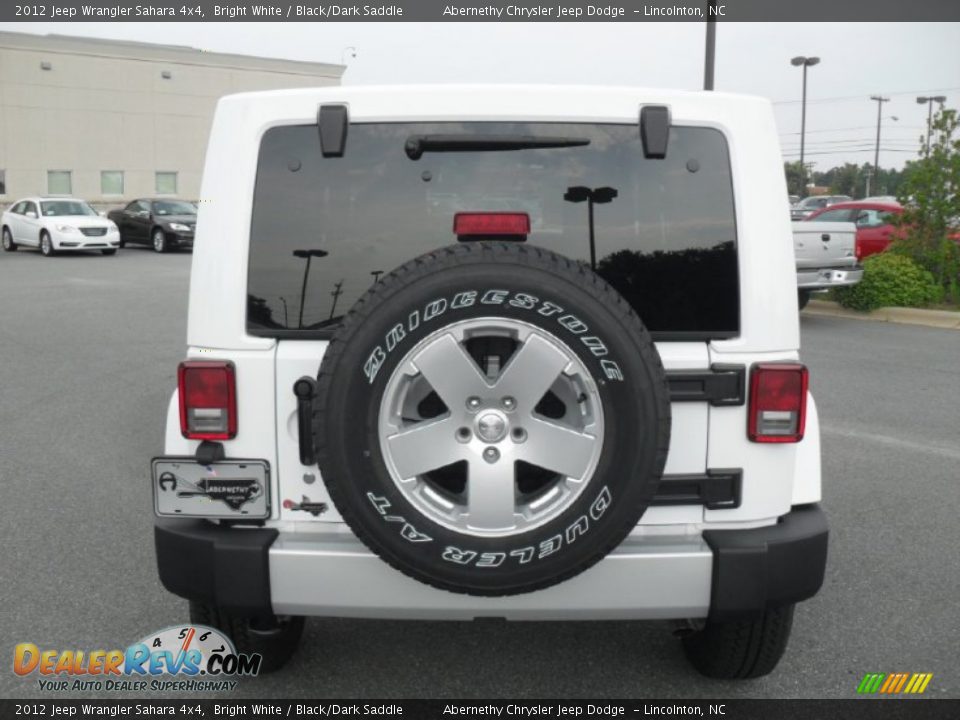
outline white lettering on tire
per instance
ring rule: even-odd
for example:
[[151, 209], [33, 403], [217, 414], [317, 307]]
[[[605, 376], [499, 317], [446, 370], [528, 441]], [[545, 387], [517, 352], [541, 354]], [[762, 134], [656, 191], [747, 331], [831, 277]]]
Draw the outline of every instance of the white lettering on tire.
[[386, 337], [386, 342], [387, 352], [391, 352], [398, 343], [400, 342], [406, 337], [406, 333], [402, 324], [397, 323], [389, 332]]
[[387, 498], [368, 492], [367, 497], [376, 510], [382, 517], [385, 522], [401, 524], [400, 535], [406, 540], [413, 543], [432, 542], [433, 538], [419, 531], [409, 522], [404, 517], [399, 515], [387, 514], [387, 510], [393, 505]]
[[470, 564], [476, 556], [478, 554], [473, 551], [464, 551], [452, 546], [447, 546], [444, 551], [442, 557], [445, 560], [462, 565]]
[[473, 306], [476, 300], [477, 292], [475, 291], [459, 292], [453, 299], [450, 305], [450, 309], [458, 309]]
[[445, 312], [447, 308], [447, 300], [444, 298], [439, 298], [429, 303], [425, 308], [423, 320], [425, 322], [429, 321]]
[[472, 565], [478, 568], [499, 567], [504, 563], [507, 557], [516, 559], [519, 565], [524, 565], [535, 559], [539, 560], [559, 552], [564, 547], [572, 544], [590, 530], [592, 523], [596, 523], [606, 512], [612, 501], [612, 496], [608, 487], [604, 486], [590, 505], [587, 512], [580, 516], [561, 534], [557, 534], [542, 541], [535, 547], [529, 546], [499, 553], [484, 552], [447, 546], [441, 556], [443, 560], [462, 565]]
[[481, 304], [503, 304], [504, 300], [509, 296], [509, 290], [487, 290], [480, 300]]
[[589, 329], [586, 323], [571, 313], [564, 314], [564, 308], [549, 301], [541, 301], [530, 293], [517, 292], [511, 297], [510, 290], [492, 289], [480, 294], [477, 290], [460, 291], [449, 301], [445, 298], [435, 298], [424, 306], [422, 316], [419, 308], [408, 315], [406, 327], [401, 323], [394, 325], [385, 335], [382, 343], [373, 348], [362, 367], [369, 385], [374, 382], [389, 353], [393, 352], [408, 336], [422, 324], [438, 318], [449, 310], [468, 308], [476, 304], [478, 295], [480, 304], [493, 305], [507, 305], [517, 309], [534, 311], [544, 317], [557, 317], [558, 324], [579, 339], [595, 358], [603, 358], [600, 363], [604, 376], [608, 380], [623, 381], [623, 372], [616, 362], [608, 358], [609, 350], [603, 341], [595, 335], [586, 335]]

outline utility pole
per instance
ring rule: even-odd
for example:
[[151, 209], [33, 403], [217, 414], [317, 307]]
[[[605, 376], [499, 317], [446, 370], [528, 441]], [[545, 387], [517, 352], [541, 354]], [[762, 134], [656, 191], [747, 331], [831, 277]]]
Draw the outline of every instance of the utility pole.
[[930, 147], [930, 139], [932, 132], [932, 105], [935, 101], [942, 106], [946, 100], [946, 96], [932, 96], [930, 97], [920, 96], [916, 98], [918, 104], [928, 103], [928, 119], [926, 143], [926, 150], [925, 154], [929, 157]]
[[800, 190], [801, 196], [806, 197], [806, 168], [804, 163], [805, 147], [805, 123], [806, 107], [807, 85], [807, 69], [819, 63], [821, 58], [815, 57], [798, 56], [791, 59], [792, 66], [803, 66], [802, 103], [801, 132], [800, 166], [801, 164], [801, 186]]
[[714, 83], [715, 47], [716, 28], [715, 15], [717, 4], [717, 0], [708, 0], [707, 7], [706, 41], [705, 52], [704, 85], [704, 91], [714, 91]]
[[882, 113], [882, 107], [884, 102], [888, 102], [890, 98], [885, 97], [877, 95], [879, 96], [871, 96], [870, 99], [878, 103], [877, 129], [875, 150], [874, 173], [879, 184], [879, 167], [878, 163], [879, 159], [879, 153]]
[[332, 298], [333, 296], [333, 301], [330, 313], [329, 319], [333, 319], [338, 301], [339, 297], [342, 293], [341, 289], [344, 281], [343, 278], [335, 284], [335, 289], [331, 293]]

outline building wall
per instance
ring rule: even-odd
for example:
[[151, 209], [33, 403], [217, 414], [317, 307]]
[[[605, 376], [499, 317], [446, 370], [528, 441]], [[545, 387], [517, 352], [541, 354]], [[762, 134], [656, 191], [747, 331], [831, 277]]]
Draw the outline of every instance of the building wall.
[[[117, 205], [136, 197], [156, 195], [156, 171], [177, 172], [176, 196], [196, 200], [210, 125], [218, 97], [244, 91], [338, 84], [343, 66], [207, 53], [189, 48], [0, 32], [0, 173], [4, 174], [5, 194], [0, 194], [0, 206], [25, 195], [48, 194], [48, 170], [71, 170], [72, 194], [102, 206]], [[101, 171], [124, 171], [123, 195], [105, 195], [101, 190]]]

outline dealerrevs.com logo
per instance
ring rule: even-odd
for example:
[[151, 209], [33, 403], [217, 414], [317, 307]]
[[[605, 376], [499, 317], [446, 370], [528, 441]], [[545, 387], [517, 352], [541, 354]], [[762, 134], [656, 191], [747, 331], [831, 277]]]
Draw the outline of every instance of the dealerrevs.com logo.
[[169, 627], [147, 636], [123, 650], [113, 649], [73, 650], [43, 649], [31, 642], [17, 644], [14, 650], [13, 670], [16, 675], [26, 678], [36, 676], [40, 690], [55, 692], [66, 691], [193, 691], [234, 690], [238, 677], [258, 675], [262, 659], [262, 655], [237, 653], [232, 641], [218, 630], [205, 626], [191, 625]]

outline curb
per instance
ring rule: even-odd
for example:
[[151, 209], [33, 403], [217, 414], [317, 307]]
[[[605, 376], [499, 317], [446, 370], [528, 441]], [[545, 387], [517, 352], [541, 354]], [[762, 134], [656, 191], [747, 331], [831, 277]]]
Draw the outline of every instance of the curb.
[[905, 308], [897, 307], [881, 308], [871, 312], [860, 312], [844, 308], [835, 302], [811, 299], [802, 313], [808, 315], [838, 317], [852, 319], [916, 325], [944, 329], [960, 330], [960, 312], [914, 308]]

